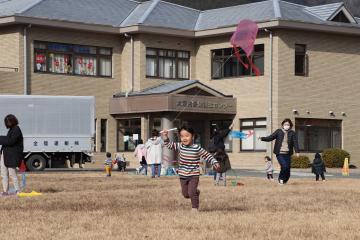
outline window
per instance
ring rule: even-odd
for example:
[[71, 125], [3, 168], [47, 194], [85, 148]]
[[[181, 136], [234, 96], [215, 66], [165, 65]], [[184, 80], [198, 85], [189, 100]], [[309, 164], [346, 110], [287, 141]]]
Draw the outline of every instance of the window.
[[[231, 77], [250, 76], [255, 76], [255, 73], [249, 68], [247, 69], [240, 63], [235, 55], [233, 48], [222, 49], [212, 50], [211, 55], [212, 53], [212, 79], [219, 79]], [[255, 45], [253, 54], [250, 58], [257, 68], [258, 67], [262, 76], [264, 73], [264, 47], [263, 43], [258, 45]], [[240, 54], [243, 62], [247, 63], [248, 61], [246, 56], [244, 52], [240, 48]]]
[[97, 119], [95, 119], [94, 122], [95, 126], [94, 124], [95, 129], [94, 130], [93, 145], [93, 151], [95, 152], [98, 150], [96, 149], [97, 143]]
[[168, 79], [189, 79], [190, 61], [190, 53], [187, 51], [183, 51], [169, 50], [161, 49], [147, 48], [146, 53], [146, 77], [152, 77]]
[[134, 119], [126, 119], [118, 120], [117, 123], [117, 151], [134, 151], [138, 141], [139, 140], [141, 139], [141, 120], [140, 118], [136, 118]]
[[306, 49], [306, 45], [298, 44], [296, 44], [295, 47], [295, 75], [298, 76], [306, 76], [307, 74], [307, 58]]
[[[210, 124], [211, 124], [210, 127], [211, 134], [213, 132], [214, 128], [217, 128], [219, 130], [228, 129], [232, 122], [232, 120], [215, 120], [217, 121], [211, 121]], [[229, 135], [225, 138], [224, 142], [225, 146], [225, 150], [228, 152], [232, 152], [232, 140], [229, 133]]]
[[295, 126], [298, 137], [299, 145], [301, 151], [310, 152], [321, 152], [325, 149], [330, 148], [341, 148], [342, 143], [341, 142], [342, 131], [341, 128], [341, 120], [312, 119], [295, 118]]
[[266, 128], [267, 123], [265, 118], [260, 118], [258, 119], [244, 119], [240, 120], [241, 124], [241, 131], [245, 133], [250, 135], [248, 138], [241, 140], [241, 151], [266, 151], [266, 143], [258, 140], [259, 137], [263, 137], [267, 135]]
[[100, 151], [102, 152], [106, 152], [107, 146], [107, 119], [101, 119], [100, 134], [100, 143], [101, 143], [100, 147]]
[[350, 23], [350, 22], [348, 18], [344, 13], [345, 12], [341, 11], [330, 21], [339, 22], [346, 23]]
[[35, 58], [34, 63], [34, 71], [37, 72], [53, 73], [75, 75], [89, 76], [110, 77], [112, 76], [112, 52], [111, 48], [78, 45], [57, 43], [53, 43], [34, 41], [34, 54]]

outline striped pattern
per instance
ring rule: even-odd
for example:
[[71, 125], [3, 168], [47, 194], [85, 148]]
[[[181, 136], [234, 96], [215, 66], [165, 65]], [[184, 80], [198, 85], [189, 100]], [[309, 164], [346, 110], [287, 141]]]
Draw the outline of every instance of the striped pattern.
[[103, 165], [108, 166], [112, 166], [113, 163], [111, 158], [109, 158], [105, 160], [105, 164]]
[[217, 162], [213, 156], [205, 150], [198, 145], [194, 144], [190, 146], [186, 146], [180, 143], [177, 143], [166, 140], [165, 142], [165, 146], [170, 149], [178, 152], [179, 156], [179, 166], [178, 173], [181, 178], [196, 176], [200, 176], [200, 157], [213, 165]]

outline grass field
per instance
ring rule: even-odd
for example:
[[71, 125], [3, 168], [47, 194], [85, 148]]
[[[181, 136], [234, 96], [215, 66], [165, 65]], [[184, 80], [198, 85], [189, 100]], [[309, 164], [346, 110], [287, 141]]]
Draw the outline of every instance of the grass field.
[[257, 178], [242, 178], [241, 182], [246, 185], [239, 187], [214, 187], [210, 177], [202, 177], [200, 181], [201, 196], [200, 201], [200, 212], [194, 213], [190, 211], [191, 206], [189, 200], [183, 199], [180, 193], [179, 179], [173, 177], [154, 179], [132, 175], [126, 175], [115, 172], [111, 178], [106, 178], [103, 173], [47, 173], [28, 176], [28, 190], [35, 190], [43, 192], [43, 196], [32, 198], [0, 197], [0, 239], [7, 239], [129, 239], [328, 239], [360, 239], [360, 214], [359, 205], [360, 197], [359, 180], [342, 179], [316, 183], [312, 180], [292, 179], [289, 185], [283, 186]]

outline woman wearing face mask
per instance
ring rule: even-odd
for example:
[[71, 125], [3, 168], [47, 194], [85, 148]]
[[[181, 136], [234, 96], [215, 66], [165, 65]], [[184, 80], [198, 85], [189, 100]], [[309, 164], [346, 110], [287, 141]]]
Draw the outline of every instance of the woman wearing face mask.
[[281, 169], [278, 180], [280, 184], [286, 184], [290, 178], [291, 158], [293, 154], [295, 148], [296, 155], [299, 156], [299, 150], [298, 141], [296, 133], [292, 130], [293, 124], [290, 119], [285, 119], [282, 123], [282, 127], [278, 129], [273, 133], [270, 136], [258, 138], [262, 141], [270, 142], [275, 140], [274, 151], [273, 151], [276, 156], [281, 167]]

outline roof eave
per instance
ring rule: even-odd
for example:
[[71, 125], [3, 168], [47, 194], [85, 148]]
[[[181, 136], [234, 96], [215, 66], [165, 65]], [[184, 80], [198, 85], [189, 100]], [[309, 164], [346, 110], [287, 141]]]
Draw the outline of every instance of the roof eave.
[[7, 25], [14, 24], [16, 23], [15, 18], [14, 16], [8, 16], [4, 17], [1, 17], [0, 20], [0, 26], [3, 25]]
[[[195, 37], [198, 38], [214, 36], [218, 36], [225, 35], [233, 33], [236, 30], [236, 26], [238, 25], [231, 25], [233, 26], [229, 26], [211, 29], [203, 30], [199, 30], [195, 32]], [[269, 20], [271, 21], [257, 22], [259, 30], [260, 29], [270, 28], [277, 27], [279, 24], [279, 20]]]
[[137, 33], [160, 34], [160, 35], [175, 36], [188, 38], [192, 38], [195, 37], [195, 31], [191, 30], [162, 27], [155, 26], [137, 25], [132, 25], [134, 26], [124, 27], [120, 29], [120, 33], [126, 33], [130, 34]]
[[0, 25], [17, 24], [27, 24], [47, 27], [62, 28], [76, 30], [96, 32], [114, 34], [119, 34], [120, 32], [119, 28], [110, 26], [94, 24], [79, 23], [75, 22], [56, 20], [47, 19], [22, 16], [18, 16], [14, 15], [16, 16], [4, 17], [6, 18], [0, 18]]
[[354, 26], [340, 26], [321, 24], [304, 22], [285, 20], [281, 20], [276, 28], [294, 29], [311, 31], [324, 32], [338, 34], [356, 35], [360, 35], [360, 27]]

